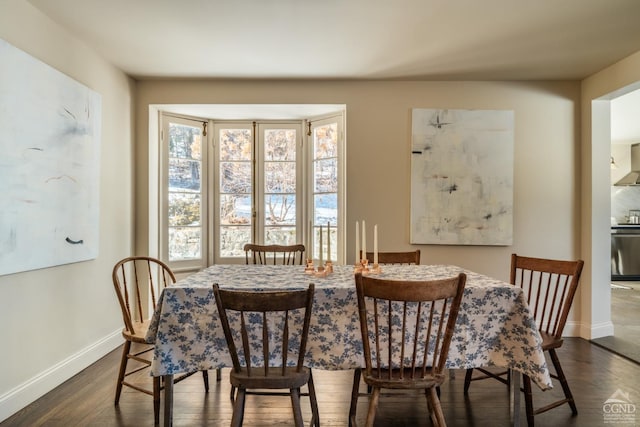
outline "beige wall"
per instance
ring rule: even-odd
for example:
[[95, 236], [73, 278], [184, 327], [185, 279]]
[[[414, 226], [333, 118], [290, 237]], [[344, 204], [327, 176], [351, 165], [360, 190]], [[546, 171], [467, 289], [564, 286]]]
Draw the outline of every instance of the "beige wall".
[[[313, 82], [209, 81], [174, 81], [150, 80], [139, 82], [136, 95], [137, 187], [136, 211], [138, 223], [136, 242], [141, 250], [147, 239], [145, 227], [148, 201], [144, 195], [147, 184], [147, 149], [149, 104], [225, 104], [244, 103], [345, 104], [347, 112], [347, 237], [354, 236], [355, 220], [362, 219], [379, 226], [381, 245], [385, 250], [410, 249], [409, 241], [411, 108], [494, 109], [515, 110], [515, 170], [514, 245], [509, 247], [481, 247], [420, 245], [423, 263], [451, 263], [507, 280], [511, 252], [566, 259], [579, 257], [578, 185], [580, 84], [576, 82], [373, 82], [317, 81]], [[352, 262], [354, 239], [348, 238], [348, 261]]]
[[[122, 324], [121, 315], [110, 278], [112, 268], [117, 259], [131, 254], [133, 230], [132, 198], [133, 81], [99, 57], [87, 47], [23, 0], [1, 0], [0, 5], [0, 37], [15, 46], [100, 93], [102, 98], [101, 174], [100, 189], [100, 242], [98, 259], [90, 261], [10, 275], [0, 276], [0, 406], [0, 421], [94, 362], [122, 342], [120, 331]], [[33, 122], [36, 127], [38, 118], [34, 117]]]

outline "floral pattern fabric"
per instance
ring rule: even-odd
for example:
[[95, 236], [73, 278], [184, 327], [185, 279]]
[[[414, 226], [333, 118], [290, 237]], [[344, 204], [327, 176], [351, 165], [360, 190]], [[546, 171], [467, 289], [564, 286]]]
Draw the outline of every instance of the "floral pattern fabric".
[[[353, 369], [364, 365], [353, 270], [352, 266], [334, 266], [334, 272], [326, 277], [317, 277], [305, 274], [303, 266], [253, 265], [213, 265], [164, 289], [157, 304], [146, 339], [148, 343], [155, 345], [152, 375], [157, 376], [212, 369], [223, 366], [232, 366], [214, 299], [212, 285], [217, 282], [221, 288], [256, 291], [302, 289], [310, 283], [315, 283], [315, 295], [305, 362], [309, 367], [330, 370]], [[502, 281], [449, 265], [385, 265], [379, 277], [398, 280], [427, 280], [452, 277], [461, 272], [467, 273], [466, 286], [447, 360], [447, 368], [468, 368], [486, 366], [495, 366], [509, 368], [527, 374], [542, 390], [553, 387], [541, 345], [542, 341], [521, 289]]]

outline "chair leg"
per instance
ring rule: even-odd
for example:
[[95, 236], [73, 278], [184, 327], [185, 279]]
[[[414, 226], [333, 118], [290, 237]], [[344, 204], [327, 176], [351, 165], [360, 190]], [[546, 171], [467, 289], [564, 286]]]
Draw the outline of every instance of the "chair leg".
[[550, 357], [555, 368], [557, 377], [560, 382], [565, 396], [571, 408], [573, 416], [578, 414], [576, 405], [567, 381], [556, 353], [555, 349], [550, 349], [549, 351]]
[[312, 420], [311, 425], [316, 427], [320, 427], [320, 423], [318, 406], [317, 401], [313, 379], [311, 369], [310, 371], [308, 385], [309, 396], [312, 412]]
[[208, 371], [206, 370], [202, 370], [203, 379], [205, 388], [205, 392], [208, 393], [209, 391], [209, 384]]
[[161, 385], [160, 387], [161, 377], [159, 376], [153, 376], [153, 394], [154, 416], [154, 421], [155, 425], [159, 425], [160, 417], [159, 418], [160, 406], [160, 395]]
[[290, 394], [293, 412], [295, 427], [304, 427], [300, 402], [300, 388], [294, 388], [290, 390]]
[[471, 368], [466, 370], [464, 384], [464, 394], [467, 394], [471, 383], [473, 372], [473, 368]]
[[219, 366], [216, 370], [216, 381], [219, 382], [221, 381], [222, 377], [221, 369]]
[[528, 376], [523, 374], [523, 386], [525, 398], [526, 415], [528, 427], [534, 427], [534, 413], [532, 395], [531, 380]]
[[370, 399], [368, 411], [366, 421], [366, 427], [373, 427], [375, 417], [379, 401], [380, 391], [381, 391], [379, 387], [373, 387]]
[[245, 401], [246, 393], [246, 389], [238, 388], [233, 407], [233, 412], [231, 424], [231, 427], [241, 427], [242, 425], [244, 413]]
[[357, 367], [354, 371], [354, 377], [352, 387], [352, 391], [350, 408], [349, 413], [349, 427], [355, 427], [356, 425], [355, 419], [356, 415], [357, 403], [359, 395], [359, 388], [361, 377], [361, 369]]
[[432, 387], [427, 392], [427, 399], [428, 405], [432, 411], [431, 416], [432, 421], [435, 426], [440, 427], [446, 427], [446, 424], [442, 410], [439, 398], [436, 389]]
[[123, 385], [122, 384], [125, 376], [128, 359], [128, 355], [131, 347], [131, 341], [125, 341], [123, 348], [120, 365], [117, 383], [115, 395], [115, 399], [114, 404], [118, 405]]

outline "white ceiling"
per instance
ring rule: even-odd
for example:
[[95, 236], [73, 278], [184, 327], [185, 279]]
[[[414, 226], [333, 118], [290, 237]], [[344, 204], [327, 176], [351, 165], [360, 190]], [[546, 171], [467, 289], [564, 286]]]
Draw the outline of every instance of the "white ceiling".
[[[159, 78], [274, 79], [401, 79], [424, 80], [568, 80], [582, 79], [640, 50], [640, 0], [288, 0], [28, 0], [33, 5], [126, 73], [137, 79]], [[612, 111], [626, 111], [612, 118], [613, 141], [640, 141], [640, 91], [626, 99], [612, 102]]]
[[640, 0], [254, 0], [28, 0], [35, 6], [128, 74], [137, 78], [172, 77], [303, 79], [425, 79], [498, 80], [581, 79], [602, 69], [640, 49]]

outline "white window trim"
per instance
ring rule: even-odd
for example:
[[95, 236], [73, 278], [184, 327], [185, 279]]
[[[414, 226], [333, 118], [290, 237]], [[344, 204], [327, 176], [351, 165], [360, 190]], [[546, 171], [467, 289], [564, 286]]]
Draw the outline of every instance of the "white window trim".
[[159, 258], [165, 261], [175, 272], [190, 271], [198, 270], [208, 265], [207, 242], [206, 238], [209, 234], [208, 214], [208, 199], [206, 194], [209, 171], [207, 166], [209, 133], [203, 135], [201, 145], [201, 164], [200, 179], [201, 187], [200, 191], [201, 205], [201, 228], [202, 234], [200, 258], [188, 260], [174, 261], [169, 261], [168, 234], [169, 223], [168, 212], [168, 176], [167, 176], [169, 160], [167, 139], [169, 122], [196, 127], [201, 127], [208, 120], [192, 117], [184, 117], [164, 113], [160, 121], [160, 142], [158, 168], [158, 200], [159, 204], [158, 215], [158, 248]]
[[[161, 236], [166, 233], [166, 229], [161, 230], [161, 210], [166, 202], [161, 199], [161, 177], [166, 171], [161, 169], [164, 147], [159, 143], [162, 124], [162, 115], [166, 114], [202, 122], [208, 120], [208, 133], [205, 144], [203, 139], [203, 165], [206, 157], [207, 164], [203, 168], [203, 175], [207, 174], [203, 181], [208, 186], [213, 185], [212, 179], [216, 174], [210, 173], [210, 162], [213, 151], [213, 124], [222, 120], [204, 119], [204, 115], [224, 117], [229, 107], [236, 115], [240, 110], [247, 118], [255, 115], [254, 111], [273, 111], [275, 115], [287, 110], [286, 115], [292, 116], [314, 111], [317, 115], [312, 118], [307, 117], [304, 122], [312, 122], [325, 119], [337, 118], [341, 132], [338, 167], [339, 172], [338, 213], [338, 260], [332, 260], [338, 264], [344, 264], [346, 257], [346, 190], [347, 186], [346, 167], [346, 106], [337, 104], [262, 105], [187, 105], [158, 104], [149, 106], [149, 145], [148, 164], [149, 168], [148, 199], [148, 234], [146, 238], [146, 247], [141, 249], [151, 256], [166, 260], [161, 254]], [[214, 263], [213, 249], [216, 242], [209, 238], [207, 243], [203, 245], [202, 265], [187, 268], [173, 267], [178, 276], [192, 272]], [[301, 183], [303, 187], [305, 205], [309, 203], [309, 191], [311, 183], [308, 157], [304, 157], [302, 171], [303, 176]], [[309, 232], [308, 227], [311, 211], [303, 209], [304, 217], [297, 227], [302, 229], [305, 246], [307, 244]], [[310, 139], [306, 136], [306, 123], [302, 130], [303, 152], [303, 156], [310, 156]], [[215, 198], [207, 196], [202, 208], [206, 211], [209, 219], [214, 211]], [[211, 231], [214, 224], [209, 220], [204, 226]], [[205, 113], [198, 117], [198, 111]], [[277, 122], [277, 118], [268, 122]], [[327, 114], [320, 113], [323, 109]], [[283, 121], [292, 122], [288, 119]]]

